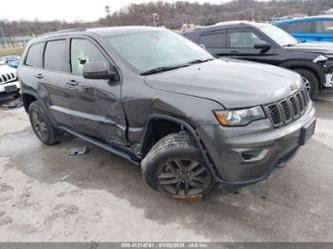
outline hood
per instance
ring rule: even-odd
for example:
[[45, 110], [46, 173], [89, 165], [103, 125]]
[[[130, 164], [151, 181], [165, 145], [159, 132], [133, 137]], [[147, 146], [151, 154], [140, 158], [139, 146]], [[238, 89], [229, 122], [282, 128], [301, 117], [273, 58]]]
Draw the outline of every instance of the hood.
[[333, 54], [333, 43], [329, 42], [306, 42], [304, 43], [299, 43], [295, 45], [290, 47], [286, 47], [286, 49], [290, 51], [307, 52], [317, 53], [326, 54]]
[[293, 87], [295, 90], [295, 84], [297, 84], [297, 88], [301, 87], [301, 79], [299, 75], [291, 71], [277, 67], [264, 64], [250, 62], [238, 60], [227, 60], [218, 59], [204, 63], [198, 64], [161, 73], [150, 75], [145, 77], [145, 81], [150, 87], [166, 91], [194, 96], [213, 100], [220, 103], [227, 108], [235, 108], [250, 107], [275, 102], [291, 94]]
[[10, 73], [16, 73], [16, 69], [15, 69], [11, 67], [6, 64], [2, 64], [4, 65], [0, 65], [0, 75]]

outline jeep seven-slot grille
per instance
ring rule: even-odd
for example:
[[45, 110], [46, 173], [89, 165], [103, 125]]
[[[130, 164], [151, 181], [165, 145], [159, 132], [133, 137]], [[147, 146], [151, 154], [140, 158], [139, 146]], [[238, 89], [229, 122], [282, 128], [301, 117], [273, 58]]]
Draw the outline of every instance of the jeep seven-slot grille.
[[292, 121], [302, 116], [305, 112], [308, 106], [310, 99], [308, 92], [302, 88], [302, 89], [293, 94], [289, 96], [285, 99], [281, 101], [267, 105], [265, 108], [267, 115], [271, 121], [274, 127], [279, 127]]
[[14, 73], [6, 73], [8, 74], [4, 74], [0, 75], [0, 84], [3, 84], [17, 80], [16, 79], [16, 77]]

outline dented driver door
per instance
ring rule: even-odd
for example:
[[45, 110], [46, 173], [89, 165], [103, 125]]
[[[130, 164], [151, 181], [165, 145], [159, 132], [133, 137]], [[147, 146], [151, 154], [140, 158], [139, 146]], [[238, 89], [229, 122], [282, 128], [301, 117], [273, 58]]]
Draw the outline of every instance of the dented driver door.
[[121, 86], [120, 82], [113, 82], [104, 79], [98, 80], [85, 79], [82, 75], [82, 69], [85, 63], [96, 61], [104, 61], [110, 65], [110, 61], [96, 42], [85, 37], [71, 37], [70, 42], [70, 53], [72, 80], [74, 83], [73, 90], [75, 93], [75, 99], [71, 101], [72, 123], [76, 130], [83, 134], [88, 135], [103, 142], [124, 145], [126, 144], [126, 123], [120, 97]]

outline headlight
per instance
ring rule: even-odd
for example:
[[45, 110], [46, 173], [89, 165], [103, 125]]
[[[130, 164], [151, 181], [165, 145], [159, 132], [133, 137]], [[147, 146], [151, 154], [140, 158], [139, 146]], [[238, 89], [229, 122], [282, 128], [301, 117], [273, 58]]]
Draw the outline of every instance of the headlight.
[[315, 59], [312, 61], [315, 62], [315, 63], [328, 60], [328, 58], [326, 56], [320, 55]]
[[214, 111], [214, 113], [216, 117], [221, 124], [225, 126], [245, 126], [252, 122], [253, 121], [267, 118], [263, 110], [260, 106], [259, 106], [251, 108], [238, 110], [232, 110]]

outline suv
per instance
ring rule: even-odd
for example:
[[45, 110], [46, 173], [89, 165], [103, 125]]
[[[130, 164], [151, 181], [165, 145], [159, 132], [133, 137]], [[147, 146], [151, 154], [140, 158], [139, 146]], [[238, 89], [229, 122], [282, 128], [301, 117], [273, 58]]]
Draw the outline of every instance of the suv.
[[57, 143], [61, 134], [67, 132], [92, 143], [131, 161], [141, 167], [144, 180], [153, 189], [172, 195], [187, 196], [205, 194], [218, 183], [230, 190], [265, 179], [276, 167], [280, 165], [312, 136], [315, 126], [315, 110], [299, 75], [287, 70], [271, 66], [234, 60], [216, 60], [202, 48], [181, 36], [165, 29], [145, 27], [120, 27], [116, 28], [100, 28], [52, 33], [33, 39], [26, 48], [18, 72], [22, 87], [22, 96], [25, 109], [29, 114], [32, 127], [37, 137], [45, 144]]
[[297, 39], [301, 41], [324, 41], [333, 42], [333, 16], [314, 16], [312, 17], [308, 17], [291, 19], [283, 20], [273, 23], [273, 24], [289, 33]]
[[20, 84], [17, 78], [16, 71], [17, 70], [0, 61], [0, 100], [6, 99], [12, 97], [19, 97]]
[[184, 34], [184, 36], [197, 43], [202, 45], [212, 54], [217, 57], [226, 57], [242, 59], [270, 64], [290, 69], [300, 74], [303, 78], [312, 98], [315, 98], [319, 90], [329, 90], [333, 89], [333, 44], [329, 43], [320, 43], [314, 44], [297, 42], [294, 38], [284, 31], [270, 24], [248, 22], [246, 21], [236, 21], [234, 22], [227, 22], [219, 23], [214, 26], [207, 27], [195, 30]]

